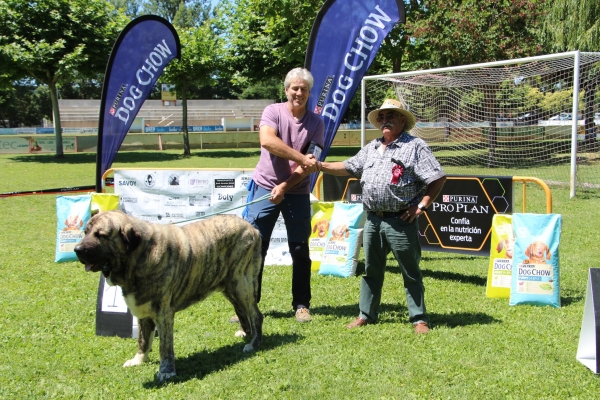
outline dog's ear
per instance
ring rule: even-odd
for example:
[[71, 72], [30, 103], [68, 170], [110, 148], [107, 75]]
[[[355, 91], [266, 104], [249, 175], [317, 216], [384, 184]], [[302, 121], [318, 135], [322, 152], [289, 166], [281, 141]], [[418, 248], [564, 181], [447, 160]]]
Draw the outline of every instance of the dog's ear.
[[319, 224], [315, 224], [315, 226], [313, 228], [312, 233], [315, 233], [317, 229], [318, 225]]
[[544, 246], [546, 254], [546, 259], [549, 260], [551, 259], [551, 253], [549, 248], [545, 243]]
[[531, 258], [532, 252], [533, 243], [531, 244], [527, 247], [525, 251], [525, 255], [529, 258]]
[[504, 241], [500, 241], [497, 246], [496, 250], [497, 252], [501, 252], [504, 246]]
[[126, 246], [127, 251], [130, 252], [134, 251], [140, 244], [141, 240], [141, 235], [138, 233], [133, 224], [128, 224], [121, 229], [120, 233], [124, 242]]

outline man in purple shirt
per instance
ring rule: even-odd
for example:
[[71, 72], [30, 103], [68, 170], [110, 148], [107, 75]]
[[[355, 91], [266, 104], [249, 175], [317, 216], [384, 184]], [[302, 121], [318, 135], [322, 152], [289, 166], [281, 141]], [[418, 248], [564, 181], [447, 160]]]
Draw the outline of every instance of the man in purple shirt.
[[[294, 68], [287, 74], [284, 84], [287, 102], [273, 104], [266, 107], [262, 115], [260, 127], [261, 156], [253, 174], [254, 188], [253, 198], [259, 198], [270, 192], [272, 198], [249, 205], [244, 213], [245, 219], [258, 229], [261, 235], [263, 267], [272, 232], [280, 213], [282, 214], [286, 226], [289, 249], [291, 255], [293, 272], [292, 281], [292, 305], [297, 322], [307, 322], [311, 320], [309, 311], [311, 296], [310, 280], [311, 276], [311, 261], [309, 255], [308, 239], [311, 233], [310, 186], [309, 174], [317, 171], [318, 161], [313, 154], [306, 152], [312, 141], [323, 149], [324, 142], [324, 122], [319, 116], [305, 109], [314, 80], [312, 75], [308, 70], [301, 68]], [[292, 175], [293, 171], [306, 173], [299, 183]], [[258, 302], [260, 299], [262, 273], [262, 267], [259, 282]]]

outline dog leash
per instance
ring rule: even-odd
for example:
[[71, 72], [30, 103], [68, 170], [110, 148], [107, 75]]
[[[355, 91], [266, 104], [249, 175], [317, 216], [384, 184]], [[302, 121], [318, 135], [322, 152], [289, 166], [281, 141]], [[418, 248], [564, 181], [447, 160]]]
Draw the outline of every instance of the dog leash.
[[175, 222], [172, 223], [175, 224], [179, 224], [191, 221], [203, 219], [216, 215], [217, 215], [231, 211], [239, 208], [248, 206], [255, 203], [268, 199], [271, 197], [271, 193], [268, 193], [263, 196], [250, 202], [228, 209], [202, 216]]

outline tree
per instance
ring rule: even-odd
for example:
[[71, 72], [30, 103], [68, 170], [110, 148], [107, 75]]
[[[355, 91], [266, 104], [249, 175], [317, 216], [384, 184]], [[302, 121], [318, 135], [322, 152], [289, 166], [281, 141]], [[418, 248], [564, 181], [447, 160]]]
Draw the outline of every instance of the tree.
[[116, 12], [111, 4], [103, 0], [41, 0], [34, 2], [23, 0], [0, 0], [0, 60], [4, 60], [4, 66], [14, 80], [24, 77], [30, 77], [48, 86], [51, 98], [56, 139], [56, 157], [63, 157], [62, 136], [57, 91], [57, 85], [73, 76], [76, 71], [83, 76], [89, 76], [104, 71], [110, 50], [119, 32], [126, 23], [126, 19]]
[[450, 2], [446, 0], [428, 0], [423, 7], [413, 12], [411, 20], [407, 20], [407, 30], [411, 32], [410, 45], [416, 50], [419, 57], [426, 55], [426, 61], [420, 66], [428, 68], [444, 67], [518, 58], [540, 54], [544, 51], [539, 39], [541, 23], [546, 12], [545, 5], [547, 0], [459, 0]]
[[117, 10], [119, 10], [129, 18], [133, 20], [141, 15], [142, 2], [138, 0], [109, 0]]
[[[586, 52], [598, 51], [600, 47], [600, 2], [596, 1], [560, 0], [554, 0], [550, 7], [543, 25], [542, 34], [543, 40], [550, 52], [562, 52], [578, 50]], [[598, 88], [600, 84], [599, 71], [598, 66], [590, 66], [581, 71], [581, 75], [587, 77], [581, 81], [586, 82], [581, 88], [584, 95], [584, 107], [581, 114], [585, 120], [585, 131], [586, 143], [595, 144], [595, 126], [593, 118], [595, 112], [594, 105], [597, 104]]]
[[25, 80], [14, 82], [11, 86], [0, 87], [0, 126], [7, 128], [11, 127], [28, 126], [39, 126], [43, 118], [48, 118], [52, 112], [51, 108], [50, 97], [46, 86], [39, 86], [34, 82]]
[[217, 27], [227, 44], [226, 61], [232, 74], [238, 84], [251, 85], [273, 78], [283, 81], [284, 76], [291, 68], [303, 66], [310, 32], [318, 11], [323, 4], [323, 0], [224, 0], [216, 9], [216, 21]]
[[175, 26], [188, 28], [198, 26], [208, 19], [211, 8], [211, 0], [146, 0], [142, 5], [142, 10], [144, 13], [158, 15], [166, 19]]
[[187, 124], [187, 101], [189, 84], [208, 85], [212, 82], [211, 76], [217, 68], [217, 49], [218, 47], [217, 40], [212, 31], [209, 23], [205, 23], [199, 27], [193, 28], [181, 28], [177, 29], [181, 45], [181, 55], [180, 59], [175, 59], [171, 61], [164, 71], [161, 81], [175, 85], [177, 93], [182, 100], [184, 147], [184, 155], [191, 155], [189, 141], [189, 136]]

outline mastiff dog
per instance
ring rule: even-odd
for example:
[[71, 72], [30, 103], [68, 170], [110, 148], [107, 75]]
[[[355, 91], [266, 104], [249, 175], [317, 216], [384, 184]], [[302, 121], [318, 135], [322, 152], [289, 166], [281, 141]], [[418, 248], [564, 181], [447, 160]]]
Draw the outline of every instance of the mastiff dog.
[[138, 350], [136, 355], [125, 363], [123, 367], [134, 366], [147, 361], [156, 327], [160, 341], [160, 365], [157, 377], [160, 382], [175, 375], [173, 335], [175, 313], [208, 297], [211, 293], [220, 291], [233, 305], [242, 329], [250, 339], [242, 351], [249, 352], [257, 348], [261, 342], [263, 317], [256, 302], [261, 261], [261, 241], [258, 230], [241, 218], [231, 215], [220, 215], [182, 226], [153, 224], [131, 217], [120, 211], [111, 211], [98, 214], [91, 218], [85, 228], [85, 236], [75, 248], [75, 253], [87, 271], [101, 271], [110, 284], [120, 286], [128, 308], [139, 321]]

